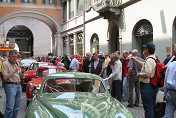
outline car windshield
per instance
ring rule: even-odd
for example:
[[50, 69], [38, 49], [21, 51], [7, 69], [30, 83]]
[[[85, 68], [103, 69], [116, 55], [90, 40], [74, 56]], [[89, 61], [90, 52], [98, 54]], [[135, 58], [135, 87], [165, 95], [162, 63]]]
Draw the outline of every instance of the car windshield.
[[43, 89], [43, 93], [47, 93], [62, 92], [80, 92], [97, 93], [105, 93], [106, 91], [105, 87], [104, 86], [100, 80], [94, 79], [85, 79], [80, 78], [76, 79], [50, 79], [45, 82]]
[[41, 69], [37, 70], [36, 76], [39, 77], [43, 77], [49, 74], [60, 72], [65, 72], [65, 70], [54, 68], [43, 68], [45, 69]]
[[24, 66], [29, 67], [31, 63], [36, 62], [38, 62], [36, 60], [32, 59], [24, 59], [20, 61], [22, 62]]
[[30, 69], [33, 70], [34, 70], [41, 66], [46, 66], [50, 64], [48, 63], [33, 63], [32, 65], [31, 63]]

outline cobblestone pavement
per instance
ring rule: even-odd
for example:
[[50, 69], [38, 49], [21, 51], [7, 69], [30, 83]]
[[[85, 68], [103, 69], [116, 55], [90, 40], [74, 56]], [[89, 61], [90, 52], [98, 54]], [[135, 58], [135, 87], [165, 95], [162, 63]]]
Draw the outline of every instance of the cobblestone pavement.
[[[21, 106], [18, 114], [18, 118], [23, 118], [25, 117], [26, 109], [27, 111], [26, 102], [26, 97], [25, 92], [23, 92], [21, 98]], [[134, 114], [136, 117], [137, 118], [144, 118], [144, 111], [142, 103], [141, 105], [140, 103], [139, 107], [128, 108], [134, 113]], [[5, 104], [5, 96], [4, 91], [2, 87], [0, 87], [0, 96], [3, 96], [1, 97], [0, 98], [0, 112], [1, 110], [4, 114]], [[160, 90], [157, 96], [157, 101], [162, 101], [163, 95], [163, 94]], [[126, 107], [128, 103], [127, 102], [123, 102], [123, 103]], [[173, 118], [176, 118], [176, 114], [175, 112], [175, 117]]]

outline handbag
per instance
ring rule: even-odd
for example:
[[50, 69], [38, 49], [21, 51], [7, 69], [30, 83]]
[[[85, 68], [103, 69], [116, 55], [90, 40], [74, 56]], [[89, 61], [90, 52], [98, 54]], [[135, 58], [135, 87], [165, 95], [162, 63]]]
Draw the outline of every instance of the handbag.
[[162, 118], [163, 117], [165, 113], [166, 103], [164, 102], [157, 102], [156, 106], [155, 104], [155, 108], [154, 112], [155, 118]]

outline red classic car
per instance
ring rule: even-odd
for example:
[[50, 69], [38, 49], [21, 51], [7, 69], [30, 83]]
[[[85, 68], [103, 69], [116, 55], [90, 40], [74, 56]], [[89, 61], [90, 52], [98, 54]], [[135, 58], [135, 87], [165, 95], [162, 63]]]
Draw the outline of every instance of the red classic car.
[[26, 72], [24, 72], [24, 78], [22, 80], [23, 91], [26, 91], [26, 86], [28, 81], [31, 81], [31, 78], [34, 78], [36, 74], [36, 70], [39, 68], [37, 67], [49, 65], [54, 65], [52, 63], [44, 62], [35, 62], [31, 64]]
[[54, 73], [62, 72], [66, 72], [66, 68], [59, 66], [54, 65], [52, 66], [42, 66], [37, 69], [36, 75], [33, 79], [32, 77], [32, 80], [27, 83], [26, 91], [27, 105], [28, 105], [30, 101], [33, 97], [32, 92], [33, 94], [34, 89], [40, 90], [39, 89], [40, 87], [43, 79], [46, 75]]

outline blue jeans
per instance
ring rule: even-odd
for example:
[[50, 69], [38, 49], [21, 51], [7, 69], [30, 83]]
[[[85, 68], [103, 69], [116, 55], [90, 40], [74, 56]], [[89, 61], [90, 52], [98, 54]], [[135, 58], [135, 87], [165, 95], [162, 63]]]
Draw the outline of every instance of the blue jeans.
[[145, 118], [154, 118], [154, 111], [156, 99], [157, 91], [158, 93], [158, 88], [155, 87], [149, 83], [148, 84], [140, 83], [141, 97], [143, 104], [143, 105], [145, 112]]
[[124, 101], [128, 101], [128, 81], [127, 77], [124, 76], [123, 79], [123, 99]]
[[[109, 80], [105, 80], [105, 83], [108, 88], [109, 88]], [[104, 72], [105, 74], [105, 78], [107, 78], [107, 70], [106, 68]]]
[[21, 89], [21, 85], [19, 84], [5, 84], [5, 88], [3, 89], [5, 89], [6, 97], [6, 107], [4, 115], [4, 118], [16, 118], [18, 113], [19, 107], [20, 109], [20, 105]]
[[163, 118], [174, 118], [174, 113], [176, 110], [176, 101], [175, 103], [176, 97], [176, 92], [174, 91], [168, 91], [167, 95], [166, 96], [166, 107], [165, 114]]

